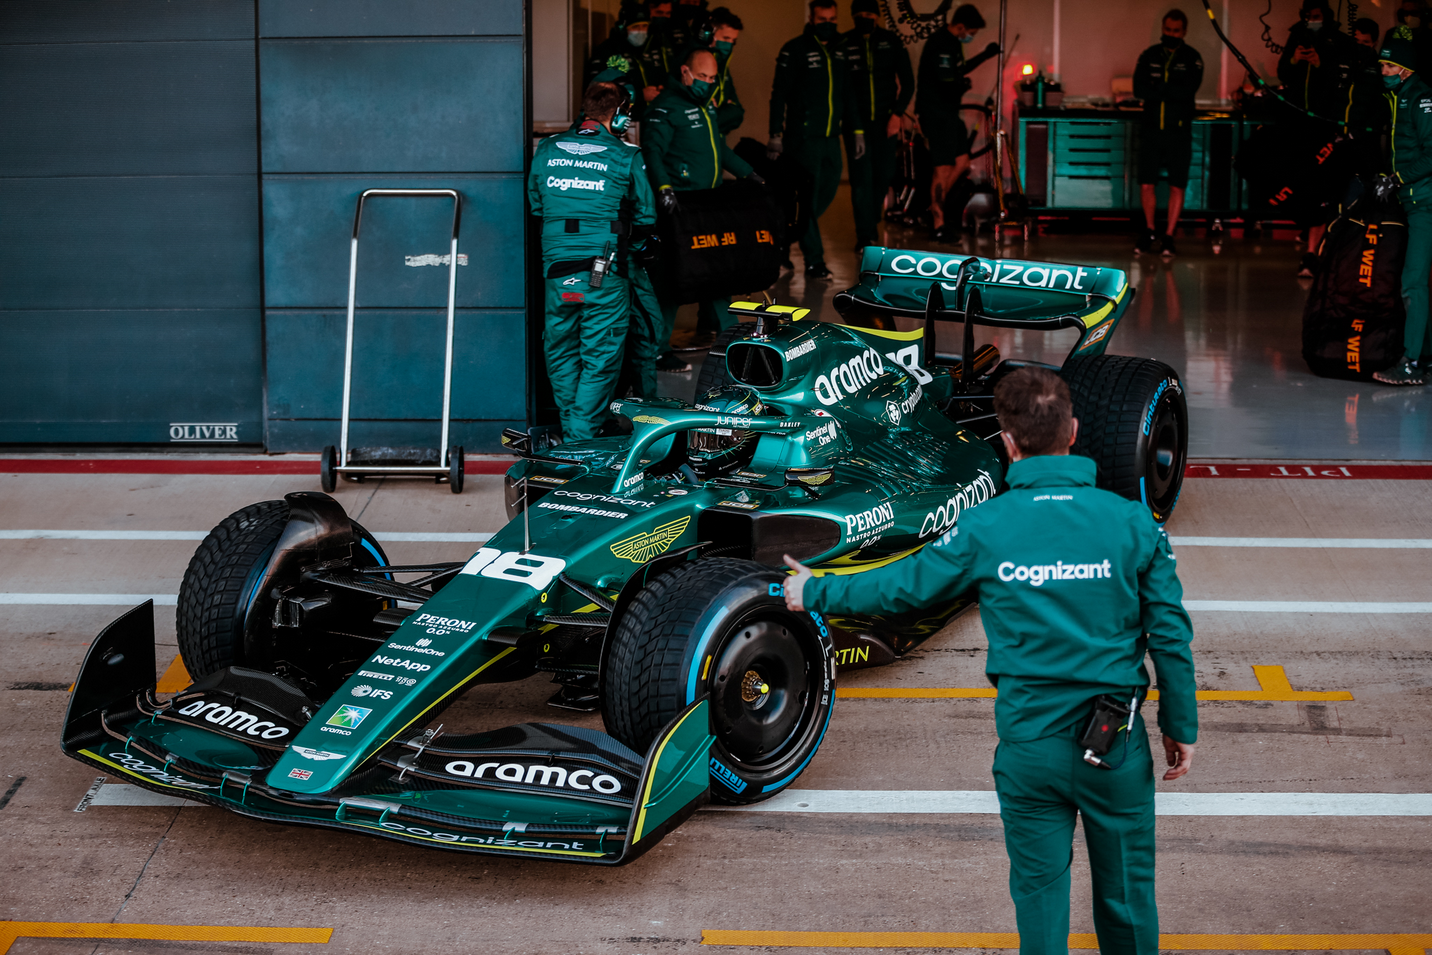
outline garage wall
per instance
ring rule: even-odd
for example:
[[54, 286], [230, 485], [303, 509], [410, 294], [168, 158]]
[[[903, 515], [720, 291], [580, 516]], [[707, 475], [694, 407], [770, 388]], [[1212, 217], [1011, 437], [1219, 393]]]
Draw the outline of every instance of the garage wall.
[[[497, 450], [501, 427], [521, 425], [526, 418], [526, 376], [524, 14], [522, 3], [475, 0], [424, 0], [401, 4], [348, 0], [259, 0], [259, 35], [268, 447], [274, 451], [311, 449], [338, 442], [351, 230], [358, 196], [366, 187], [456, 188], [463, 199], [457, 287], [452, 442], [474, 450]], [[365, 207], [360, 238], [351, 446], [438, 444], [448, 268], [422, 262], [448, 254], [452, 203], [436, 198], [376, 198]]]
[[262, 441], [262, 357], [254, 8], [251, 0], [84, 2], [60, 0], [11, 0], [0, 7], [0, 337], [7, 372], [0, 378], [0, 443], [170, 443], [201, 435], [234, 444]]

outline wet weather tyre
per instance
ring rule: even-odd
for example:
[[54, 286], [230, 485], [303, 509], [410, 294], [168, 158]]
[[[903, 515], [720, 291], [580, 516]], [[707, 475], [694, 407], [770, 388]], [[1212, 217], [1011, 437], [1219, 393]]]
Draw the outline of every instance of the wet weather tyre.
[[336, 448], [330, 445], [323, 449], [320, 459], [320, 479], [321, 489], [326, 493], [331, 493], [336, 489], [338, 476], [338, 456]]
[[289, 518], [289, 507], [286, 501], [278, 500], [253, 504], [228, 516], [208, 534], [195, 553], [183, 577], [177, 602], [176, 623], [177, 640], [183, 662], [191, 677], [195, 680], [228, 666], [243, 665], [244, 618], [261, 575]]
[[726, 363], [727, 346], [735, 339], [748, 335], [749, 331], [743, 327], [742, 323], [738, 322], [718, 333], [703, 363], [696, 382], [695, 395], [699, 398], [714, 389], [733, 384]]
[[1070, 359], [1060, 371], [1072, 391], [1074, 417], [1079, 419], [1078, 439], [1071, 452], [1092, 458], [1097, 464], [1097, 486], [1146, 505], [1157, 522], [1165, 523], [1172, 514], [1179, 497], [1187, 463], [1188, 419], [1185, 396], [1178, 375], [1172, 368], [1154, 359], [1109, 355]]
[[729, 804], [753, 803], [780, 792], [796, 778], [817, 751], [830, 719], [834, 694], [833, 653], [828, 628], [819, 615], [788, 612], [779, 590], [785, 574], [751, 561], [719, 558], [693, 561], [655, 579], [635, 597], [616, 627], [603, 680], [604, 716], [608, 733], [639, 752], [645, 752], [663, 727], [691, 702], [709, 696], [714, 741], [710, 757], [712, 799]]

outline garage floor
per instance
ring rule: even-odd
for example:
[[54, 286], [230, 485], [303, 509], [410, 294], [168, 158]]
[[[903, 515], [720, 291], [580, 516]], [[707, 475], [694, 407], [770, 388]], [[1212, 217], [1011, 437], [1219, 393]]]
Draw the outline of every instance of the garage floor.
[[[1262, 242], [1231, 235], [1218, 244], [1201, 235], [1180, 238], [1180, 255], [1167, 263], [1157, 256], [1136, 256], [1124, 234], [1040, 235], [996, 244], [989, 234], [965, 239], [960, 246], [933, 246], [920, 231], [888, 226], [885, 241], [891, 247], [1110, 266], [1126, 270], [1138, 292], [1112, 340], [1110, 353], [1156, 357], [1180, 371], [1188, 391], [1192, 456], [1363, 460], [1432, 460], [1432, 398], [1426, 387], [1407, 389], [1319, 378], [1309, 373], [1301, 357], [1302, 310], [1311, 280], [1294, 277], [1299, 256], [1294, 233], [1281, 231]], [[859, 280], [847, 186], [843, 187], [821, 224], [832, 280], [808, 283], [801, 272], [784, 274], [775, 295], [783, 303], [805, 305], [830, 318], [830, 298]], [[1075, 340], [1073, 331], [1045, 334], [979, 329], [977, 342], [995, 341], [1004, 356], [1060, 362]], [[690, 377], [662, 374], [664, 387], [685, 398], [694, 388], [696, 367]], [[961, 327], [953, 324], [942, 330], [942, 349], [959, 351]], [[682, 319], [694, 323], [694, 308], [688, 308]], [[797, 248], [792, 256], [799, 269], [804, 267]]]
[[[266, 825], [200, 806], [152, 805], [110, 777], [78, 813], [97, 773], [60, 755], [57, 739], [71, 681], [92, 636], [140, 595], [175, 595], [195, 541], [114, 539], [120, 531], [202, 532], [242, 505], [317, 486], [316, 476], [0, 475], [0, 601], [8, 604], [1, 634], [0, 737], [6, 743], [0, 773], [0, 920], [0, 942], [12, 955], [334, 952], [676, 953], [708, 950], [820, 952], [875, 945], [894, 951], [1009, 948], [1014, 927], [999, 818], [989, 811], [994, 730], [989, 699], [939, 697], [952, 688], [982, 688], [985, 640], [976, 615], [959, 620], [901, 663], [843, 677], [842, 689], [903, 689], [915, 697], [840, 698], [825, 745], [777, 811], [703, 811], [629, 868], [606, 870], [454, 855], [345, 834]], [[1199, 753], [1191, 776], [1159, 787], [1159, 903], [1166, 949], [1363, 949], [1406, 955], [1432, 946], [1432, 649], [1427, 637], [1432, 590], [1432, 515], [1425, 481], [1344, 479], [1329, 467], [1298, 478], [1190, 479], [1171, 525], [1187, 597], [1235, 609], [1193, 609], [1198, 686], [1245, 699], [1204, 699]], [[501, 477], [475, 476], [461, 497], [420, 481], [341, 486], [338, 498], [375, 533], [494, 531], [502, 524]], [[540, 678], [472, 691], [443, 717], [450, 729], [490, 727], [528, 720], [574, 721], [543, 704], [552, 687]], [[390, 542], [395, 561], [462, 559], [477, 545]], [[1087, 867], [1076, 839], [1074, 932], [1091, 932]], [[1205, 408], [1203, 421], [1242, 414], [1268, 426], [1277, 416], [1238, 408], [1236, 388]], [[174, 657], [173, 608], [159, 608], [160, 670]], [[89, 530], [91, 539], [44, 539], [35, 530]], [[103, 933], [149, 941], [73, 939]], [[1149, 323], [1167, 324], [1159, 304]]]

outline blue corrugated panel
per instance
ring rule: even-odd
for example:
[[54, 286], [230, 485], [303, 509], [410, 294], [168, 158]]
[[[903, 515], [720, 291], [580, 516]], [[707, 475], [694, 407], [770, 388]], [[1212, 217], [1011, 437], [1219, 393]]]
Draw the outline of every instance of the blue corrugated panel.
[[167, 40], [211, 40], [252, 39], [255, 28], [254, 0], [75, 0], [5, 0], [0, 6], [0, 38], [7, 44], [38, 43], [125, 42]]
[[425, 172], [472, 172], [521, 171], [523, 162], [523, 52], [520, 38], [475, 39], [434, 38], [423, 40], [261, 40], [261, 101], [263, 169], [266, 174], [286, 173]]
[[[458, 267], [457, 300], [460, 307], [523, 307], [524, 299], [523, 260], [524, 184], [518, 174], [500, 176], [397, 177], [392, 175], [355, 177], [313, 176], [265, 177], [264, 185], [265, 272], [268, 307], [346, 307], [353, 217], [359, 195], [366, 187], [457, 188], [463, 197], [459, 251], [470, 264]], [[451, 232], [451, 201], [443, 198], [378, 197], [367, 201], [360, 238], [358, 300], [360, 307], [407, 307], [446, 306], [448, 270], [429, 257], [448, 255]]]
[[0, 443], [169, 443], [176, 424], [234, 425], [236, 443], [255, 444], [262, 442], [260, 361], [262, 341], [258, 309], [165, 310], [137, 310], [0, 312], [0, 347], [9, 358], [0, 381]]
[[523, 35], [523, 3], [488, 0], [410, 0], [402, 3], [384, 0], [259, 0], [259, 28], [261, 37], [464, 36]]

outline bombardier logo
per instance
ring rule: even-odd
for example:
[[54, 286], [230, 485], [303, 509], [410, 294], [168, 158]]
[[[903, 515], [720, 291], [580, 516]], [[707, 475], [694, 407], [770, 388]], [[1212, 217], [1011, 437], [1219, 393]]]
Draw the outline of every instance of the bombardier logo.
[[861, 389], [888, 373], [881, 354], [874, 348], [867, 348], [857, 356], [818, 377], [814, 385], [814, 391], [817, 398], [824, 405], [833, 405], [843, 398], [854, 396]]
[[489, 769], [493, 770], [491, 779], [511, 782], [598, 792], [607, 795], [615, 795], [621, 791], [623, 785], [616, 777], [586, 769], [581, 769], [569, 772], [563, 767], [552, 765], [525, 765], [514, 763], [501, 764], [494, 762], [475, 764], [469, 761], [460, 760], [447, 763], [444, 770], [450, 774], [469, 778], [482, 779]]
[[1053, 565], [1016, 565], [1009, 560], [998, 564], [997, 572], [999, 579], [1006, 582], [1013, 581], [1028, 582], [1031, 586], [1038, 587], [1051, 580], [1073, 580], [1106, 579], [1112, 577], [1111, 562], [1107, 559], [1097, 563], [1065, 563], [1059, 560]]
[[792, 360], [813, 351], [817, 345], [813, 338], [784, 351], [784, 358], [788, 361]]
[[189, 704], [178, 711], [182, 715], [194, 717], [202, 716], [205, 721], [238, 732], [266, 739], [277, 739], [288, 735], [291, 731], [270, 721], [262, 720], [256, 715], [218, 703], [208, 703], [201, 700]]

